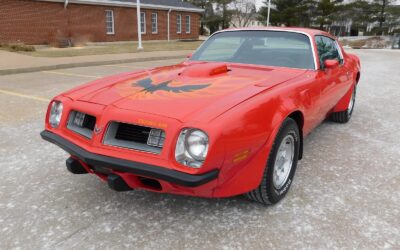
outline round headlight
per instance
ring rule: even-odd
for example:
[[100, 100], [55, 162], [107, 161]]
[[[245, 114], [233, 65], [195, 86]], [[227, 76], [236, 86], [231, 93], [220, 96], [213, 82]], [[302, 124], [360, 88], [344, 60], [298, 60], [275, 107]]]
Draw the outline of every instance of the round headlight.
[[61, 121], [63, 108], [63, 104], [62, 103], [58, 101], [54, 101], [51, 105], [49, 117], [49, 122], [50, 126], [54, 128], [58, 127]]
[[200, 161], [204, 161], [206, 157], [208, 149], [208, 136], [203, 132], [199, 130], [193, 130], [188, 133], [188, 134], [186, 138], [186, 150], [187, 148], [189, 154], [196, 160]]
[[199, 129], [185, 128], [181, 132], [178, 138], [176, 147], [175, 152], [175, 157], [177, 161], [184, 165], [195, 168], [200, 168], [203, 164], [206, 158], [208, 152], [209, 142], [209, 138], [207, 134]]

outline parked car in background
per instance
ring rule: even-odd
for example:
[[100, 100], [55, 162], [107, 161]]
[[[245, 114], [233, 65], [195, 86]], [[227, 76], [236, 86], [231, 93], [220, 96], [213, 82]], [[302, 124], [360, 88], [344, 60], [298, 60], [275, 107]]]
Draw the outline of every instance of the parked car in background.
[[251, 199], [264, 204], [275, 204], [284, 197], [292, 184], [298, 160], [302, 159], [304, 138], [319, 124], [328, 117], [341, 124], [350, 121], [354, 106], [357, 86], [360, 78], [360, 60], [354, 55], [346, 53], [334, 37], [323, 31], [298, 28], [256, 28], [225, 30], [214, 34], [186, 61], [177, 65], [137, 71], [104, 78], [73, 89], [59, 95], [52, 100], [47, 111], [45, 129], [41, 134], [43, 138], [61, 147], [72, 155], [67, 160], [67, 168], [74, 174], [92, 173], [104, 180], [113, 189], [121, 191], [139, 188], [152, 191], [206, 197], [226, 197], [243, 194]]

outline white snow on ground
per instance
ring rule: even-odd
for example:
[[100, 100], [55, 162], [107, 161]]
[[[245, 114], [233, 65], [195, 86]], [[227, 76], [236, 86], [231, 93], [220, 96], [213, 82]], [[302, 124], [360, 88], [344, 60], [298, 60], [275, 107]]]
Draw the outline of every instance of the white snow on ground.
[[[144, 191], [120, 193], [109, 190], [106, 185], [91, 175], [75, 176], [67, 172], [64, 164], [67, 154], [55, 146], [41, 140], [39, 134], [43, 127], [43, 115], [46, 105], [31, 103], [29, 110], [17, 119], [0, 120], [0, 249], [20, 248], [25, 249], [91, 249], [98, 248], [123, 249], [261, 249], [274, 248], [297, 249], [400, 249], [400, 110], [400, 53], [391, 51], [367, 50], [354, 50], [361, 58], [363, 69], [354, 113], [351, 122], [344, 125], [326, 122], [320, 126], [305, 140], [305, 156], [298, 167], [294, 183], [287, 197], [276, 206], [265, 207], [238, 197], [223, 199], [205, 199], [153, 193]], [[16, 99], [0, 97], [0, 117], [10, 117], [22, 106], [18, 100], [8, 107], [9, 102]], [[0, 77], [1, 86], [5, 77]]]

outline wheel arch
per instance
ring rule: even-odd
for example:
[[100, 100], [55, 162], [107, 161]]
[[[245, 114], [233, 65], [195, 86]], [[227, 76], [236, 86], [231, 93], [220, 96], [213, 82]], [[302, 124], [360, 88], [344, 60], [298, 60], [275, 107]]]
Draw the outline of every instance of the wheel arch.
[[299, 160], [301, 160], [303, 156], [303, 134], [304, 120], [304, 116], [302, 112], [298, 110], [289, 114], [288, 117], [289, 118], [293, 119], [296, 122], [299, 129], [300, 139]]
[[357, 85], [360, 79], [360, 71], [358, 71], [356, 75], [356, 83]]

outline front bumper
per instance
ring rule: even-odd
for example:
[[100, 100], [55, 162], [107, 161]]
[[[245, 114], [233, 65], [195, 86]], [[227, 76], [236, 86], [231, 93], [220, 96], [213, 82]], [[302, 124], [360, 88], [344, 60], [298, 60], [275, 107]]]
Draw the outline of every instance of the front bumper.
[[78, 158], [90, 166], [101, 167], [111, 169], [116, 171], [129, 173], [140, 176], [162, 180], [174, 184], [187, 187], [197, 187], [212, 181], [218, 178], [219, 170], [217, 169], [211, 171], [203, 174], [197, 175], [190, 174], [157, 166], [112, 157], [91, 153], [56, 134], [46, 130], [41, 133], [41, 137], [46, 140], [60, 147], [73, 156]]

